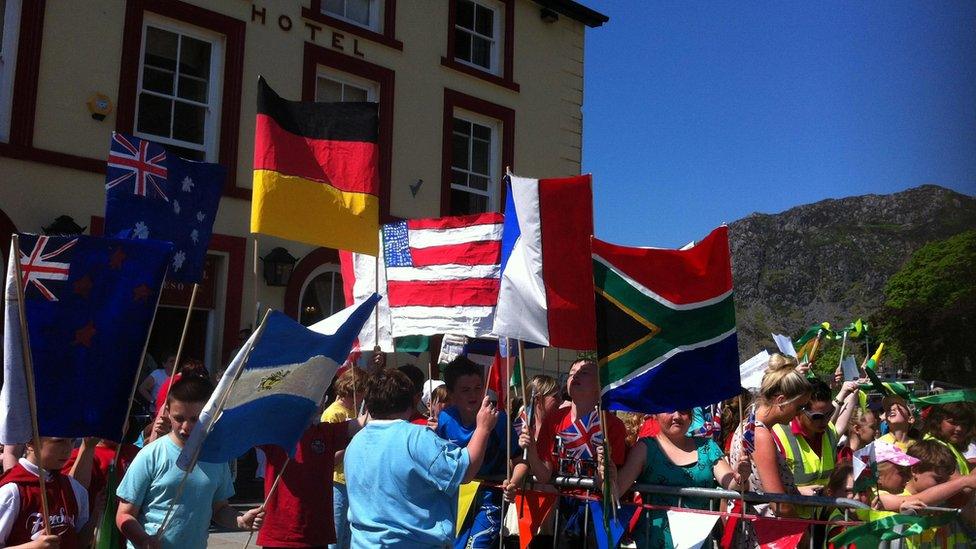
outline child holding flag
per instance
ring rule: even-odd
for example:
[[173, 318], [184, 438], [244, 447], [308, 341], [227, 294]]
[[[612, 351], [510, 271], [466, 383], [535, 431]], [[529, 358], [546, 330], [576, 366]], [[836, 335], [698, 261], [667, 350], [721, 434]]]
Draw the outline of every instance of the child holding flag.
[[[19, 459], [17, 464], [0, 478], [0, 547], [46, 548], [51, 547], [73, 548], [88, 546], [92, 529], [89, 520], [89, 503], [87, 491], [78, 481], [59, 472], [69, 457], [72, 449], [72, 439], [41, 437], [39, 448], [30, 441], [26, 447], [26, 457]], [[41, 506], [40, 472], [44, 472], [49, 516], [50, 534], [44, 533], [44, 523]]]
[[[264, 510], [259, 507], [240, 514], [228, 505], [228, 500], [234, 492], [229, 465], [225, 463], [198, 463], [187, 473], [176, 466], [177, 459], [213, 390], [212, 384], [207, 380], [196, 377], [186, 377], [174, 383], [166, 401], [165, 414], [170, 420], [172, 428], [168, 434], [147, 445], [136, 456], [116, 491], [120, 501], [116, 517], [117, 526], [128, 540], [130, 548], [198, 548], [207, 546], [208, 528], [211, 520], [227, 528], [258, 528], [263, 520]], [[162, 536], [156, 534], [167, 520]]]

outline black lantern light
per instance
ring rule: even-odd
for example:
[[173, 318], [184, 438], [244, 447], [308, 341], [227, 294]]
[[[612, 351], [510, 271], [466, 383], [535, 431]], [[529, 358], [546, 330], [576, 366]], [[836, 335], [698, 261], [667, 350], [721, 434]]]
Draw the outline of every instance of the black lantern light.
[[79, 226], [70, 216], [64, 215], [60, 215], [48, 226], [42, 228], [44, 234], [48, 236], [63, 235], [69, 236], [81, 234], [88, 228]]
[[266, 256], [262, 258], [263, 264], [263, 276], [268, 286], [287, 286], [290, 277], [297, 260], [284, 247], [276, 247], [269, 252]]

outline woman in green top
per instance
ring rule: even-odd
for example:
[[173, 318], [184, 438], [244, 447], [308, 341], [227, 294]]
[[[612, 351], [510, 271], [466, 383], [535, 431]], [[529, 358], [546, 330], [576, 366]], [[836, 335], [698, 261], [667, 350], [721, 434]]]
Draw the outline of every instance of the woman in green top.
[[[640, 439], [631, 450], [624, 465], [617, 471], [610, 471], [616, 477], [615, 488], [617, 496], [629, 491], [634, 482], [669, 486], [714, 488], [719, 485], [727, 489], [738, 490], [743, 488], [741, 479], [747, 479], [751, 471], [751, 465], [748, 456], [744, 456], [733, 471], [721, 450], [712, 439], [686, 436], [692, 417], [691, 409], [672, 412], [655, 414], [660, 427], [658, 436]], [[634, 537], [639, 548], [659, 547], [669, 549], [673, 547], [666, 509], [654, 509], [644, 513]], [[650, 494], [644, 500], [647, 504], [678, 507], [679, 502], [676, 496]], [[682, 507], [696, 509], [708, 509], [708, 499], [682, 497]]]

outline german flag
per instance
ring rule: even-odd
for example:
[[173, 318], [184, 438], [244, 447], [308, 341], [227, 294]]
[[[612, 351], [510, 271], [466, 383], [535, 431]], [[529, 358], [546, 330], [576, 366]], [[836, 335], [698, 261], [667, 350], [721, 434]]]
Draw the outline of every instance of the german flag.
[[374, 255], [378, 253], [378, 112], [376, 103], [354, 102], [332, 103], [296, 102], [281, 99], [261, 77], [258, 84], [251, 232], [265, 234], [315, 245]]

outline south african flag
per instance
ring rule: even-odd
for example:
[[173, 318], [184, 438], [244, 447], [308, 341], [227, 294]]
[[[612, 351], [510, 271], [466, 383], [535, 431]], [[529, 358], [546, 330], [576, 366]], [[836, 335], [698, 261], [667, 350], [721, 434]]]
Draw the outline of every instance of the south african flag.
[[652, 413], [685, 409], [718, 402], [740, 392], [739, 366], [727, 228], [723, 226], [716, 229], [696, 245], [682, 250], [624, 247], [593, 239], [592, 248], [596, 309], [598, 354], [605, 409]]

